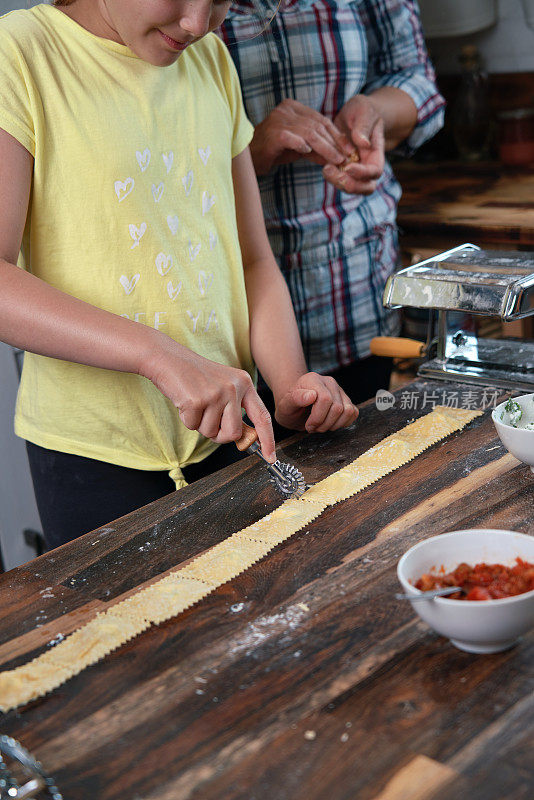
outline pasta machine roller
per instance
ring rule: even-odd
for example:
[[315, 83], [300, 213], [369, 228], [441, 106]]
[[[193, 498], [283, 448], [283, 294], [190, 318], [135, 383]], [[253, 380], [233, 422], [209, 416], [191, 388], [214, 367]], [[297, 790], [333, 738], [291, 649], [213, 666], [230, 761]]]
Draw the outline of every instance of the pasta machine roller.
[[418, 375], [426, 378], [530, 391], [534, 391], [534, 342], [510, 338], [479, 338], [473, 333], [448, 327], [447, 312], [454, 311], [497, 317], [504, 322], [534, 316], [534, 252], [484, 250], [473, 244], [467, 243], [401, 270], [390, 277], [386, 284], [383, 297], [384, 306], [391, 308], [409, 307], [438, 312], [437, 336], [432, 339], [432, 312], [426, 345], [408, 340], [378, 337], [371, 342], [373, 354], [406, 357], [426, 357], [419, 369]]

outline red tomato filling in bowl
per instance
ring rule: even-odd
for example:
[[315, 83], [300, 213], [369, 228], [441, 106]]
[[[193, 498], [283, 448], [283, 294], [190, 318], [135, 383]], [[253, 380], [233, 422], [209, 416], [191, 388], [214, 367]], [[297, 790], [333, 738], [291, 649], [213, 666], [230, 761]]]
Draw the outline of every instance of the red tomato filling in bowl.
[[525, 561], [520, 558], [516, 558], [516, 564], [512, 566], [481, 563], [473, 566], [462, 562], [454, 571], [449, 573], [441, 572], [424, 574], [415, 582], [415, 587], [422, 591], [427, 591], [454, 586], [462, 587], [462, 592], [457, 592], [447, 596], [448, 599], [472, 600], [476, 601], [506, 598], [534, 590], [534, 564]]

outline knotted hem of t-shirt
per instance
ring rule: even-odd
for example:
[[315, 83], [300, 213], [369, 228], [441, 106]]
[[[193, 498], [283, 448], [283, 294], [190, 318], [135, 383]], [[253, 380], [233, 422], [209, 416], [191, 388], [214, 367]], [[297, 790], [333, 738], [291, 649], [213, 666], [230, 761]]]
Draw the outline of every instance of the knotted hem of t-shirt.
[[170, 478], [174, 481], [177, 490], [186, 487], [188, 484], [184, 477], [180, 467], [178, 465], [169, 470], [169, 474]]

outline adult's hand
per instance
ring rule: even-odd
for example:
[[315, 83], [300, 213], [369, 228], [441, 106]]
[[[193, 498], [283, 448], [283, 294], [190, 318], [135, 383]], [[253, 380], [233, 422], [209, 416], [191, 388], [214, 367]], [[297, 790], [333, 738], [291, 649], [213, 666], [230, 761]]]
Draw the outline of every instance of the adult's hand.
[[335, 166], [343, 164], [354, 149], [353, 143], [327, 117], [293, 99], [285, 99], [256, 127], [250, 148], [256, 175], [266, 175], [273, 167], [305, 158], [321, 165], [330, 164]]
[[324, 167], [323, 172], [325, 179], [346, 193], [368, 195], [375, 191], [377, 181], [384, 169], [385, 157], [384, 123], [378, 107], [370, 98], [364, 95], [355, 95], [344, 105], [334, 120], [336, 126], [352, 143], [352, 152], [356, 152], [357, 160], [348, 159], [342, 164], [332, 162]]

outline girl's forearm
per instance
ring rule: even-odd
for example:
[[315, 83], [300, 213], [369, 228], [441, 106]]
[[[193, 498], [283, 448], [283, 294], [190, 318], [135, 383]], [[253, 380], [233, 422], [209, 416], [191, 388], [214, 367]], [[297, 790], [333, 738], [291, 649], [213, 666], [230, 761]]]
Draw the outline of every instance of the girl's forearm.
[[253, 357], [261, 373], [276, 397], [283, 396], [307, 370], [291, 300], [286, 284], [273, 255], [267, 236], [258, 186], [248, 147], [231, 161], [236, 203], [236, 214], [249, 310], [251, 346]]
[[150, 363], [151, 356], [158, 348], [158, 340], [164, 335], [148, 327], [103, 310], [62, 292], [5, 260], [0, 259], [0, 340], [20, 349], [51, 357], [106, 369], [143, 374], [146, 365]]
[[384, 122], [384, 131], [386, 143], [386, 151], [390, 151], [409, 136], [417, 122], [417, 109], [413, 100], [407, 93], [400, 89], [393, 87], [381, 87], [368, 95]]
[[60, 291], [0, 258], [0, 340], [29, 351], [55, 358], [106, 369], [139, 374], [149, 379], [175, 406], [184, 425], [219, 443], [240, 439], [242, 430], [241, 407], [245, 408], [258, 433], [263, 453], [271, 461], [275, 460], [274, 440], [270, 420], [254, 389], [250, 376], [242, 370], [217, 363], [198, 355], [161, 332], [90, 305]]
[[245, 275], [251, 330], [251, 347], [254, 360], [259, 370], [276, 397], [282, 396], [307, 370], [305, 359], [289, 292], [284, 279], [273, 257], [247, 267]]

